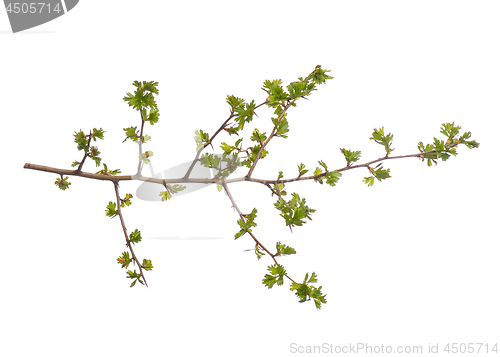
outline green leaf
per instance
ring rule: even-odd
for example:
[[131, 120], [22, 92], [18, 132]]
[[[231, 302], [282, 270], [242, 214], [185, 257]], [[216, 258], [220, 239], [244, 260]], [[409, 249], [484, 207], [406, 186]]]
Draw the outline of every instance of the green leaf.
[[141, 274], [138, 273], [134, 270], [133, 272], [129, 270], [127, 273], [128, 274], [127, 278], [129, 278], [133, 280], [130, 286], [131, 287], [133, 287], [136, 283], [137, 281], [143, 285], [144, 285], [143, 281], [141, 279]]
[[309, 171], [310, 170], [305, 169], [305, 165], [302, 163], [298, 165], [297, 165], [299, 173], [299, 176], [297, 177], [300, 177]]
[[308, 284], [317, 282], [317, 275], [313, 272], [310, 279], [307, 273], [302, 284], [294, 282], [291, 283], [290, 290], [295, 291], [296, 296], [299, 298], [299, 302], [304, 302], [312, 298], [314, 302], [317, 309], [321, 308], [322, 304], [326, 303], [326, 295], [321, 292], [322, 287], [317, 288], [314, 286]]
[[61, 178], [57, 178], [55, 182], [55, 186], [56, 184], [60, 189], [64, 191], [64, 190], [69, 189], [69, 185], [71, 185], [72, 184], [68, 181], [69, 177], [67, 176], [61, 180]]
[[160, 114], [158, 109], [154, 108], [156, 109], [151, 109], [149, 114], [146, 116], [144, 120], [149, 122], [152, 126], [153, 125], [158, 122]]
[[120, 211], [116, 210], [116, 203], [110, 201], [107, 206], [106, 209], [106, 216], [113, 218], [119, 214], [119, 212]]
[[325, 83], [327, 79], [332, 79], [334, 78], [330, 76], [325, 73], [330, 72], [332, 71], [328, 70], [322, 70], [321, 65], [317, 65], [314, 70], [310, 76], [312, 81], [317, 84], [321, 84]]
[[119, 258], [117, 258], [117, 263], [122, 265], [122, 268], [128, 268], [129, 264], [133, 261], [132, 260], [130, 257], [129, 252], [126, 251], [125, 250]]
[[369, 167], [369, 169], [373, 176], [369, 177], [365, 177], [363, 181], [368, 185], [368, 187], [372, 186], [374, 183], [374, 178], [375, 178], [379, 181], [392, 177], [390, 175], [390, 169], [383, 169], [382, 164], [380, 163], [374, 168], [376, 169], [373, 169]]
[[440, 133], [441, 133], [447, 137], [449, 139], [447, 140], [453, 141], [454, 137], [459, 134], [459, 132], [461, 128], [460, 126], [455, 126], [453, 121], [453, 123], [443, 123], [442, 126]]
[[235, 113], [234, 120], [238, 125], [236, 130], [239, 131], [243, 129], [245, 123], [248, 123], [252, 121], [254, 113], [254, 110], [256, 106], [255, 102], [252, 100], [250, 104], [246, 103], [242, 103], [242, 104], [234, 108]]
[[265, 81], [263, 86], [262, 89], [268, 94], [268, 98], [267, 99], [269, 102], [268, 106], [272, 106], [274, 103], [278, 102], [282, 102], [288, 99], [288, 93], [286, 93], [281, 85], [282, 81], [278, 79], [270, 81], [268, 80]]
[[285, 220], [287, 226], [292, 227], [297, 226], [301, 226], [306, 223], [305, 218], [312, 220], [311, 215], [317, 210], [309, 208], [306, 204], [305, 205], [306, 201], [303, 197], [302, 200], [297, 193], [292, 193], [292, 198], [288, 202], [281, 198], [274, 204], [277, 209], [281, 211], [281, 215]]
[[286, 135], [289, 131], [289, 125], [287, 120], [284, 116], [282, 119], [278, 121], [278, 118], [272, 118], [273, 123], [276, 127], [276, 131], [275, 135], [279, 137], [285, 138], [289, 137]]
[[95, 142], [96, 140], [96, 138], [103, 139], [104, 139], [104, 135], [105, 131], [104, 132], [102, 128], [99, 129], [93, 128], [92, 137], [94, 140]]
[[78, 150], [84, 150], [86, 153], [88, 150], [88, 142], [89, 142], [84, 133], [80, 130], [79, 132], [74, 132], [76, 133], [72, 135], [75, 137], [75, 143], [77, 143], [78, 147], [77, 145]]
[[122, 200], [121, 201], [120, 206], [122, 207], [129, 206], [133, 203], [129, 200], [133, 197], [132, 194], [126, 194], [125, 198]]
[[204, 132], [200, 129], [200, 130], [195, 131], [195, 136], [194, 138], [196, 142], [197, 146], [196, 150], [198, 151], [203, 147], [209, 144], [209, 134]]
[[342, 175], [341, 173], [337, 171], [332, 171], [334, 172], [329, 172], [325, 175], [326, 181], [327, 184], [333, 187], [334, 187]]
[[96, 167], [100, 166], [101, 158], [97, 156], [101, 153], [100, 152], [97, 147], [93, 146], [90, 149], [89, 157], [96, 162]]
[[252, 231], [251, 228], [257, 226], [257, 225], [254, 221], [255, 217], [256, 219], [257, 210], [255, 207], [250, 214], [246, 215], [245, 216], [245, 220], [241, 219], [240, 218], [237, 222], [240, 227], [240, 231], [235, 234], [235, 239], [239, 238], [240, 237], [246, 233]]
[[255, 253], [258, 259], [260, 260], [261, 257], [265, 255], [264, 251], [261, 250], [258, 244], [256, 244], [254, 250]]
[[169, 191], [167, 190], [165, 191], [161, 191], [159, 195], [161, 196], [161, 201], [165, 201], [171, 199], [172, 196], [171, 195]]
[[276, 252], [275, 256], [282, 256], [287, 255], [296, 254], [296, 253], [295, 249], [285, 245], [280, 242], [278, 242], [277, 241], [276, 246], [277, 254]]
[[370, 140], [374, 140], [377, 143], [384, 146], [386, 151], [386, 156], [388, 156], [390, 152], [391, 152], [395, 149], [390, 147], [392, 144], [393, 135], [389, 133], [389, 134], [385, 135], [384, 132], [384, 127], [383, 127], [379, 129], [374, 129], [374, 131]]
[[141, 112], [143, 108], [157, 108], [157, 104], [152, 93], [159, 94], [157, 87], [158, 82], [144, 82], [134, 81], [133, 85], [137, 88], [134, 93], [135, 94], [127, 93], [126, 96], [122, 99], [135, 109]]
[[141, 153], [139, 154], [139, 158], [143, 163], [148, 164], [150, 162], [149, 157], [153, 156], [153, 152], [151, 151], [146, 151], [145, 153]]
[[133, 127], [132, 126], [128, 128], [123, 128], [124, 132], [125, 130], [126, 137], [123, 141], [122, 143], [129, 139], [135, 142], [139, 139], [139, 133], [137, 130], [137, 126]]
[[265, 142], [267, 138], [265, 134], [267, 133], [260, 133], [258, 129], [256, 127], [253, 132], [251, 137], [250, 138], [251, 140], [256, 142], [261, 143]]
[[97, 174], [104, 175], [108, 174], [109, 175], [115, 175], [121, 172], [120, 169], [113, 170], [109, 170], [106, 164], [104, 162], [103, 167], [104, 165], [104, 169], [101, 170], [96, 173]]
[[142, 268], [148, 271], [150, 271], [154, 268], [153, 267], [151, 260], [145, 259], [143, 259]]
[[279, 285], [283, 285], [284, 279], [285, 274], [286, 276], [286, 271], [283, 266], [278, 264], [275, 264], [267, 267], [268, 271], [270, 272], [270, 274], [266, 274], [263, 280], [263, 284], [267, 286], [268, 288], [272, 288], [275, 284]]
[[349, 166], [354, 162], [358, 161], [359, 160], [361, 156], [361, 152], [359, 151], [352, 151], [341, 148], [341, 152], [343, 153], [345, 158], [347, 162], [347, 166]]
[[130, 233], [129, 237], [130, 241], [134, 243], [135, 244], [139, 243], [142, 240], [141, 233], [138, 229], [135, 229], [134, 231]]

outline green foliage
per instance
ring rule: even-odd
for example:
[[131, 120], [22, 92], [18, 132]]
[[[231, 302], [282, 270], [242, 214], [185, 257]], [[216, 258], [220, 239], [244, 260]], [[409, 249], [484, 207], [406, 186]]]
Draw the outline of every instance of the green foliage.
[[276, 80], [271, 80], [273, 81], [268, 80], [264, 81], [264, 84], [262, 89], [268, 94], [268, 98], [267, 99], [269, 102], [270, 106], [278, 102], [282, 102], [288, 99], [288, 93], [285, 92], [282, 86], [282, 81], [278, 79]]
[[97, 147], [93, 146], [90, 149], [89, 157], [96, 162], [96, 167], [100, 166], [101, 160], [102, 159], [98, 156], [100, 153], [100, 152]]
[[261, 257], [265, 255], [264, 251], [262, 250], [261, 249], [257, 243], [254, 248], [254, 251], [258, 259], [260, 260]]
[[301, 164], [297, 165], [299, 173], [299, 176], [297, 177], [301, 177], [302, 176], [310, 170], [306, 169], [305, 170], [305, 166], [302, 162]]
[[280, 242], [277, 242], [276, 244], [276, 248], [277, 252], [273, 255], [276, 256], [282, 256], [287, 255], [296, 254], [296, 250], [295, 249], [285, 245]]
[[375, 177], [379, 182], [385, 179], [392, 177], [390, 175], [390, 169], [383, 169], [382, 164], [380, 163], [374, 168], [376, 169], [372, 169], [370, 166], [369, 169], [373, 176], [365, 177], [362, 181], [368, 185], [368, 187], [373, 186]]
[[75, 132], [74, 136], [75, 138], [74, 142], [78, 144], [77, 145], [78, 150], [85, 150], [86, 153], [88, 149], [88, 143], [89, 141], [86, 137], [84, 133], [80, 130], [79, 132]]
[[322, 286], [318, 288], [308, 284], [317, 283], [317, 277], [314, 271], [309, 279], [308, 273], [306, 273], [303, 283], [300, 284], [293, 281], [290, 287], [290, 291], [295, 291], [296, 296], [299, 298], [299, 302], [304, 302], [312, 298], [314, 302], [317, 309], [320, 309], [323, 303], [326, 303], [326, 295], [321, 292]]
[[143, 259], [142, 267], [146, 270], [149, 271], [153, 269], [153, 266], [151, 260]]
[[324, 162], [320, 160], [318, 162], [322, 168], [318, 167], [316, 167], [314, 174], [315, 176], [323, 174], [323, 169], [325, 170], [324, 175], [319, 177], [314, 178], [314, 181], [318, 182], [323, 185], [323, 180], [327, 179], [326, 180], [326, 183], [331, 186], [334, 187], [342, 175], [339, 171], [336, 170], [331, 172], [329, 171], [327, 166]]
[[374, 140], [377, 144], [383, 145], [386, 151], [386, 156], [388, 156], [394, 149], [395, 148], [391, 148], [393, 137], [393, 135], [389, 133], [388, 135], [384, 134], [384, 127], [383, 127], [379, 129], [374, 129], [374, 131], [370, 140]]
[[[249, 180], [259, 154], [262, 159], [268, 154], [267, 144], [274, 136], [286, 138], [289, 132], [288, 109], [296, 106], [299, 99], [308, 96], [320, 85], [333, 78], [318, 65], [306, 78], [300, 77], [286, 86], [279, 80], [265, 80], [262, 89], [268, 94], [265, 102], [257, 106], [253, 100], [248, 103], [243, 99], [230, 95], [225, 98], [231, 109], [230, 117], [215, 133], [212, 138], [202, 130], [195, 131], [195, 140], [198, 152], [196, 158], [206, 167], [217, 170], [214, 181], [219, 192], [224, 188], [236, 208], [225, 182], [229, 175], [242, 165], [252, 169], [246, 176], [233, 181]], [[289, 277], [284, 267], [276, 262], [276, 258], [296, 254], [296, 250], [280, 242], [276, 242], [276, 253], [272, 254], [253, 236], [252, 228], [257, 226], [256, 220], [257, 210], [255, 207], [250, 214], [240, 216], [238, 220], [239, 230], [235, 235], [236, 239], [249, 232], [256, 243], [253, 250], [259, 261], [267, 252], [276, 264], [267, 267], [268, 272], [262, 281], [269, 289], [276, 285], [283, 285], [285, 276], [292, 281], [290, 288], [302, 302], [312, 299], [319, 310], [326, 301], [326, 295], [321, 292], [322, 287], [311, 285], [318, 282], [315, 273], [305, 275], [303, 282], [297, 283]], [[338, 170], [330, 171], [324, 161], [318, 161], [319, 166], [315, 168], [313, 177], [302, 177], [309, 171], [302, 162], [298, 166], [298, 178], [283, 180], [283, 172], [279, 171], [277, 180], [252, 180], [266, 185], [278, 199], [274, 204], [289, 227], [301, 226], [310, 220], [315, 210], [306, 205], [306, 200], [294, 192], [289, 200], [282, 198], [287, 195], [284, 182], [312, 179], [321, 184], [325, 181], [329, 186], [335, 186], [342, 175]], [[122, 99], [141, 114], [140, 131], [137, 126], [124, 127], [125, 137], [124, 142], [128, 140], [141, 144], [151, 140], [151, 136], [143, 133], [144, 123], [148, 122], [152, 125], [158, 122], [160, 115], [154, 95], [158, 95], [158, 82], [134, 81], [133, 85], [136, 89], [133, 94], [129, 93]], [[416, 154], [390, 158], [414, 157], [418, 156], [430, 166], [439, 159], [445, 161], [451, 157], [457, 155], [456, 148], [460, 143], [470, 148], [479, 148], [479, 143], [471, 139], [471, 133], [467, 132], [460, 136], [461, 127], [451, 123], [444, 123], [439, 131], [445, 136], [444, 140], [435, 139], [429, 144], [418, 143], [420, 154]], [[211, 140], [224, 129], [230, 135], [234, 134], [239, 135], [246, 123], [250, 123], [256, 115], [255, 109], [265, 104], [274, 110], [271, 120], [273, 125], [270, 137], [256, 127], [248, 138], [256, 144], [246, 149], [242, 148], [243, 138], [238, 138], [232, 146], [223, 141], [220, 146], [224, 153], [220, 155], [206, 153], [200, 156], [201, 150], [212, 144]], [[146, 284], [142, 269], [148, 271], [154, 269], [151, 260], [145, 259], [140, 264], [132, 248], [142, 240], [141, 232], [136, 229], [127, 236], [127, 245], [131, 253], [125, 251], [116, 260], [124, 268], [128, 268], [131, 263], [137, 263], [141, 272], [127, 270], [127, 277], [132, 280], [131, 287], [137, 283]], [[94, 129], [86, 136], [81, 130], [73, 134], [78, 150], [83, 150], [85, 154], [81, 162], [73, 161], [71, 167], [79, 167], [73, 174], [78, 175], [85, 159], [89, 156], [99, 167], [101, 163], [100, 152], [96, 146], [90, 146], [92, 140], [103, 139], [105, 133], [102, 129]], [[390, 169], [384, 169], [380, 163], [372, 169], [371, 163], [351, 166], [361, 159], [361, 151], [340, 149], [348, 165], [342, 171], [356, 167], [366, 166], [372, 175], [363, 179], [368, 186], [373, 186], [376, 178], [379, 182], [390, 177]], [[374, 130], [370, 139], [383, 146], [386, 152], [386, 156], [373, 162], [385, 161], [393, 150], [392, 146], [393, 134], [384, 134], [384, 127]], [[113, 218], [120, 214], [120, 208], [131, 205], [132, 194], [126, 194], [124, 199], [119, 199], [119, 204], [110, 201], [105, 210], [106, 216]], [[179, 184], [167, 184], [163, 181], [165, 189], [160, 195], [163, 201], [168, 200], [187, 187]], [[142, 152], [142, 145], [139, 145], [139, 174], [142, 163], [150, 163], [149, 158], [153, 155], [152, 151]], [[55, 183], [61, 190], [69, 189], [68, 177], [61, 176]], [[96, 174], [113, 176], [120, 173], [119, 169], [109, 170], [105, 163], [103, 169]], [[120, 178], [114, 178], [113, 182], [117, 189]]]
[[238, 131], [242, 130], [244, 128], [244, 124], [252, 121], [254, 113], [254, 110], [256, 106], [255, 102], [252, 100], [250, 104], [246, 103], [244, 103], [234, 108], [235, 112], [236, 116], [235, 114], [234, 121], [239, 124], [238, 125], [236, 129]]
[[475, 140], [467, 140], [471, 138], [471, 133], [467, 132], [458, 138], [455, 137], [460, 133], [461, 126], [455, 126], [454, 123], [446, 123], [442, 124], [440, 133], [446, 136], [446, 141], [435, 138], [432, 144], [427, 144], [425, 145], [421, 142], [418, 143], [418, 148], [421, 153], [420, 158], [422, 160], [427, 160], [427, 165], [432, 167], [432, 163], [437, 164], [438, 159], [445, 161], [452, 156], [457, 156], [456, 147], [459, 144], [463, 144], [470, 149], [477, 148], [480, 146]]
[[284, 276], [286, 276], [286, 272], [285, 268], [281, 265], [277, 264], [273, 264], [275, 265], [268, 266], [267, 270], [268, 270], [270, 274], [266, 274], [262, 282], [265, 285], [270, 289], [271, 288], [276, 284], [279, 285], [283, 285], [284, 280]]
[[202, 148], [210, 143], [209, 140], [209, 134], [204, 132], [200, 128], [200, 130], [195, 131], [195, 136], [194, 138], [197, 145], [196, 151], [198, 151]]
[[149, 157], [153, 156], [153, 152], [151, 151], [146, 151], [145, 153], [141, 153], [139, 154], [139, 158], [143, 163], [148, 164], [150, 162]]
[[116, 203], [110, 201], [107, 206], [105, 212], [107, 217], [113, 218], [118, 215], [119, 215], [119, 211], [116, 208]]
[[251, 135], [250, 140], [257, 142], [261, 144], [266, 141], [267, 137], [266, 138], [266, 133], [260, 133], [258, 129], [256, 129], [258, 128], [254, 129], [252, 136]]
[[128, 274], [127, 278], [129, 278], [133, 280], [130, 286], [131, 287], [132, 287], [138, 282], [143, 285], [144, 285], [144, 283], [141, 279], [141, 274], [136, 272], [135, 269], [133, 272], [129, 270], [127, 273]]
[[291, 199], [287, 201], [280, 197], [274, 205], [281, 213], [280, 215], [284, 218], [287, 226], [291, 228], [297, 226], [301, 226], [306, 223], [305, 218], [312, 220], [311, 214], [315, 212], [315, 209], [312, 209], [305, 204], [306, 202], [305, 198], [301, 199], [299, 195], [294, 192]]
[[286, 135], [289, 131], [289, 127], [288, 122], [286, 118], [281, 118], [283, 119], [279, 120], [276, 118], [272, 118], [272, 122], [276, 127], [276, 131], [275, 135], [279, 137], [285, 138], [289, 137]]
[[329, 172], [325, 174], [326, 182], [329, 185], [333, 187], [334, 187], [342, 175], [341, 173], [337, 171], [332, 171], [334, 172]]
[[361, 152], [359, 151], [352, 151], [341, 148], [342, 149], [340, 149], [344, 156], [347, 162], [347, 166], [351, 166], [352, 163], [357, 161], [359, 160], [361, 156]]
[[237, 140], [236, 141], [234, 145], [230, 145], [224, 142], [222, 142], [220, 146], [223, 151], [225, 156], [230, 155], [234, 153], [239, 153], [241, 150], [242, 152], [241, 145], [243, 138], [241, 138]]
[[131, 242], [135, 244], [140, 242], [142, 240], [141, 233], [138, 229], [135, 229], [134, 231], [130, 233], [129, 238]]
[[124, 251], [121, 256], [117, 258], [117, 262], [122, 265], [122, 268], [128, 268], [129, 264], [133, 261], [132, 260], [130, 257], [129, 252], [125, 251]]
[[254, 222], [255, 217], [256, 219], [257, 210], [255, 207], [249, 215], [245, 215], [245, 220], [241, 219], [240, 218], [237, 222], [240, 227], [240, 231], [235, 234], [235, 239], [239, 238], [240, 237], [246, 233], [252, 231], [251, 227], [254, 227], [258, 225]]
[[[241, 164], [249, 168], [253, 165], [261, 148], [261, 144], [258, 144], [250, 148], [250, 153], [247, 152], [247, 158], [241, 162]], [[260, 159], [262, 159], [266, 157], [268, 153], [269, 152], [265, 149], [264, 149], [261, 154]]]
[[141, 113], [141, 114], [144, 121], [148, 122], [152, 125], [153, 125], [158, 122], [160, 114], [158, 109], [157, 108], [151, 108], [148, 114], [146, 109], [143, 109]]
[[132, 127], [124, 128], [122, 129], [125, 131], [126, 137], [123, 141], [122, 143], [129, 139], [135, 142], [137, 142], [139, 138], [139, 133], [137, 129], [137, 126], [130, 126]]
[[158, 95], [159, 93], [157, 88], [158, 82], [145, 82], [134, 81], [133, 84], [137, 89], [135, 90], [134, 94], [129, 93], [122, 99], [135, 109], [142, 112], [142, 108], [152, 108], [157, 109], [157, 105], [153, 95], [153, 93]]
[[60, 189], [64, 191], [64, 190], [69, 189], [69, 185], [71, 185], [72, 184], [68, 181], [69, 177], [67, 176], [61, 180], [61, 178], [57, 178], [55, 182], [55, 185], [59, 187]]
[[166, 191], [164, 191], [160, 192], [161, 200], [164, 201], [171, 199], [173, 195], [185, 189], [187, 187], [182, 185], [176, 184], [172, 184], [174, 185], [167, 184], [166, 187]]
[[129, 206], [133, 203], [129, 200], [133, 197], [132, 194], [126, 194], [125, 198], [121, 200], [120, 206], [122, 207]]
[[119, 173], [121, 173], [120, 169], [110, 170], [108, 168], [106, 164], [104, 162], [103, 165], [104, 168], [96, 173], [96, 174], [105, 175], [111, 175], [113, 176]]

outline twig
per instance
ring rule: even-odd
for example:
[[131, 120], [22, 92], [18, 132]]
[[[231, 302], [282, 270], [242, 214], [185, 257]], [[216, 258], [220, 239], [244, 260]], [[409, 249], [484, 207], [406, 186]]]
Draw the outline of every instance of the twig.
[[117, 207], [121, 223], [125, 237], [126, 241], [126, 244], [131, 252], [133, 259], [138, 266], [140, 273], [141, 276], [144, 280], [145, 285], [148, 286], [143, 272], [141, 263], [140, 262], [137, 258], [131, 244], [132, 243], [129, 238], [127, 234], [127, 230], [126, 229], [125, 224], [121, 211], [121, 200], [119, 194], [118, 186], [118, 182], [114, 181], [114, 185], [117, 201]]

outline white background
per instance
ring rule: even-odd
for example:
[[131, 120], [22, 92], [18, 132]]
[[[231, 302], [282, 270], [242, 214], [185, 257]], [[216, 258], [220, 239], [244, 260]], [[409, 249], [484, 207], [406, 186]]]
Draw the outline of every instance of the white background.
[[[500, 343], [500, 318], [497, 145], [499, 129], [500, 38], [499, 5], [497, 1], [228, 1], [224, 2], [86, 1], [61, 18], [24, 32], [11, 34], [6, 12], [0, 12], [2, 155], [2, 274], [0, 314], [0, 354], [7, 356], [111, 356], [120, 354], [160, 356], [292, 356], [290, 345], [310, 346], [324, 343], [336, 346], [363, 343], [379, 346], [405, 346], [454, 343]], [[158, 172], [194, 158], [194, 130], [215, 131], [230, 113], [224, 99], [229, 93], [261, 104], [266, 96], [260, 88], [265, 79], [281, 78], [286, 84], [310, 73], [320, 63], [334, 78], [289, 112], [290, 138], [271, 140], [268, 156], [260, 162], [253, 177], [274, 178], [281, 169], [287, 178], [297, 176], [296, 165], [303, 161], [312, 171], [322, 159], [333, 169], [345, 164], [339, 148], [361, 150], [363, 162], [384, 156], [384, 149], [368, 138], [376, 126], [394, 134], [395, 155], [416, 153], [418, 141], [431, 142], [443, 123], [456, 121], [482, 145], [474, 151], [460, 146], [458, 156], [430, 168], [416, 159], [387, 161], [393, 177], [368, 189], [362, 182], [367, 170], [346, 171], [335, 188], [310, 182], [290, 184], [287, 191], [299, 193], [316, 212], [307, 224], [290, 232], [274, 207], [268, 188], [258, 184], [238, 183], [230, 186], [242, 211], [258, 208], [256, 235], [271, 249], [278, 239], [297, 249], [297, 254], [280, 260], [293, 278], [300, 281], [306, 272], [316, 272], [329, 302], [318, 312], [312, 302], [299, 304], [287, 285], [268, 289], [260, 283], [271, 260], [242, 251], [253, 247], [249, 236], [234, 240], [238, 227], [229, 200], [212, 186], [164, 203], [134, 201], [123, 213], [129, 230], [140, 228], [144, 239], [135, 249], [140, 258], [152, 259], [154, 270], [146, 275], [149, 286], [129, 288], [130, 281], [115, 260], [125, 248], [120, 222], [103, 214], [108, 202], [115, 199], [112, 183], [72, 177], [70, 189], [63, 192], [53, 184], [58, 175], [22, 169], [25, 162], [69, 169], [72, 161], [80, 159], [72, 133], [97, 127], [106, 130], [104, 141], [97, 142], [104, 163], [127, 174], [135, 173], [137, 147], [129, 141], [123, 144], [125, 126], [139, 125], [138, 115], [122, 99], [134, 80], [159, 80], [160, 123], [145, 127], [154, 140], [145, 147], [154, 152], [153, 163]], [[269, 110], [263, 107], [248, 128], [270, 132]], [[224, 239], [186, 240], [151, 239], [152, 237], [220, 237]], [[122, 182], [121, 194], [136, 192], [137, 182]], [[83, 170], [96, 173], [95, 164], [89, 160]], [[236, 140], [221, 134], [218, 142]]]

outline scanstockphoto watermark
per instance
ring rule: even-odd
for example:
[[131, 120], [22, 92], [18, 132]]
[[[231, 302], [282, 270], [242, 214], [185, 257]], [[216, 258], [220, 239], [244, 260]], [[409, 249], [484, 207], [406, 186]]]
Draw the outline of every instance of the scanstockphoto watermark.
[[290, 353], [305, 354], [347, 354], [368, 353], [372, 354], [393, 353], [399, 353], [418, 354], [423, 353], [424, 349], [421, 345], [414, 346], [393, 346], [381, 344], [376, 345], [365, 343], [350, 343], [347, 345], [336, 345], [329, 343], [324, 343], [320, 345], [302, 345], [295, 343], [290, 343]]
[[71, 10], [78, 4], [79, 0], [44, 0], [34, 1], [4, 0], [5, 7], [9, 20], [11, 28], [14, 33], [35, 27], [53, 20], [64, 15]]
[[369, 354], [442, 354], [486, 354], [497, 355], [499, 352], [499, 345], [497, 342], [493, 343], [473, 342], [460, 343], [454, 342], [446, 343], [429, 343], [426, 345], [392, 345], [380, 344], [358, 343], [351, 343], [343, 345], [336, 345], [329, 343], [323, 343], [319, 345], [303, 345], [296, 343], [290, 343], [289, 352], [295, 354], [356, 354], [360, 353]]

